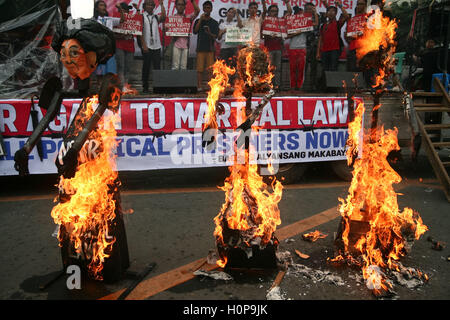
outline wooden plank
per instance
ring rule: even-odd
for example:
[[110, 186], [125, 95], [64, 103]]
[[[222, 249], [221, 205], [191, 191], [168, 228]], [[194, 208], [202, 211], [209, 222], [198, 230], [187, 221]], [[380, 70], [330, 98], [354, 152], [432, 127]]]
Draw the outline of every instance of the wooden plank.
[[[441, 93], [443, 98], [442, 100], [442, 104], [445, 106], [450, 107], [450, 98], [442, 83], [438, 78], [434, 78], [434, 84], [437, 92]], [[448, 76], [450, 76], [449, 74]]]
[[[201, 268], [204, 270], [209, 271], [216, 269], [218, 265], [211, 265], [206, 263], [206, 258], [202, 258], [188, 264], [159, 275], [142, 282], [126, 297], [126, 300], [141, 299], [155, 295], [177, 285], [185, 282], [194, 278], [193, 272]], [[125, 288], [101, 298], [100, 300], [115, 300], [126, 290]]]
[[275, 279], [272, 285], [269, 290], [269, 291], [276, 287], [280, 285], [287, 271], [287, 265], [281, 270], [280, 270]]
[[447, 123], [443, 124], [424, 124], [423, 126], [425, 130], [433, 130], [446, 129], [450, 129], [450, 123]]
[[442, 103], [414, 103], [414, 107], [421, 107], [425, 108], [434, 107], [443, 107]]
[[428, 107], [418, 107], [414, 106], [415, 111], [418, 112], [450, 112], [450, 108], [446, 107], [432, 107], [426, 106]]
[[438, 92], [412, 92], [413, 97], [441, 97], [442, 95], [442, 93]]
[[417, 117], [417, 121], [422, 137], [424, 143], [423, 144], [429, 160], [432, 167], [436, 176], [439, 180], [443, 188], [444, 193], [448, 201], [450, 202], [450, 179], [446, 170], [439, 157], [439, 156], [434, 148], [429, 136], [425, 130], [425, 126], [420, 118], [421, 117]]
[[450, 147], [450, 142], [434, 142], [432, 143], [435, 148], [438, 147]]

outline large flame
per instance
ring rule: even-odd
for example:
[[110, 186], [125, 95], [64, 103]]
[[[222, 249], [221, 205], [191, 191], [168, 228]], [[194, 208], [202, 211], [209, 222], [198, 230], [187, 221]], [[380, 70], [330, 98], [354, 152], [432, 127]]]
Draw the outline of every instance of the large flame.
[[224, 60], [218, 60], [212, 65], [213, 77], [208, 83], [211, 89], [210, 90], [207, 97], [208, 109], [205, 120], [204, 128], [212, 128], [217, 129], [218, 126], [216, 120], [216, 104], [219, 99], [221, 94], [223, 94], [228, 85], [229, 79], [229, 75], [235, 74], [235, 69], [227, 66]]
[[384, 80], [387, 75], [388, 65], [393, 64], [392, 56], [395, 50], [395, 38], [397, 25], [396, 21], [383, 16], [382, 11], [377, 10], [369, 17], [369, 21], [367, 24], [361, 37], [356, 40], [358, 48], [356, 54], [358, 60], [362, 59], [363, 57], [372, 52], [378, 52], [380, 55], [378, 63], [382, 64], [378, 68], [378, 74], [376, 77], [376, 82], [372, 87], [377, 87], [384, 84]]
[[[386, 275], [382, 270], [392, 270], [401, 271], [401, 266], [397, 261], [408, 252], [407, 242], [420, 237], [428, 229], [423, 223], [419, 214], [410, 208], [405, 208], [401, 211], [398, 205], [397, 198], [393, 185], [401, 182], [401, 177], [390, 165], [387, 158], [391, 151], [400, 150], [397, 138], [397, 129], [389, 130], [384, 130], [383, 126], [376, 126], [377, 113], [375, 111], [382, 106], [379, 102], [383, 89], [384, 81], [389, 73], [390, 65], [395, 47], [395, 30], [397, 26], [396, 22], [382, 16], [381, 11], [376, 11], [368, 23], [371, 27], [365, 29], [363, 37], [359, 41], [359, 47], [357, 51], [357, 58], [364, 61], [365, 67], [378, 68], [378, 75], [374, 87], [382, 86], [376, 91], [374, 100], [378, 101], [372, 111], [372, 126], [370, 132], [363, 132], [362, 140], [360, 134], [363, 122], [364, 104], [359, 102], [354, 113], [355, 117], [349, 125], [349, 133], [347, 155], [348, 163], [353, 165], [353, 176], [346, 200], [339, 198], [340, 204], [339, 209], [342, 219], [340, 239], [344, 248], [339, 248], [340, 253], [333, 261], [340, 262], [344, 261], [361, 266], [367, 287], [372, 290], [376, 296], [392, 288], [391, 282], [387, 280]], [[422, 272], [416, 272], [422, 277]], [[361, 157], [356, 159], [357, 153]]]
[[[245, 163], [239, 163], [237, 150], [235, 150], [236, 158], [233, 165], [229, 167], [230, 176], [226, 178], [224, 186], [220, 187], [225, 193], [225, 201], [220, 212], [214, 219], [216, 226], [214, 233], [216, 243], [226, 247], [223, 236], [223, 231], [224, 222], [229, 229], [239, 231], [241, 235], [241, 239], [248, 248], [255, 243], [263, 247], [273, 240], [273, 233], [281, 222], [278, 204], [282, 195], [282, 184], [274, 178], [272, 185], [273, 192], [269, 192], [269, 188], [260, 175], [256, 164], [251, 165], [249, 159], [249, 152], [245, 149]], [[240, 101], [245, 100], [244, 95], [250, 93], [254, 88], [264, 84], [271, 85], [272, 74], [269, 59], [260, 62], [259, 66], [266, 66], [263, 71], [261, 67], [255, 72], [258, 62], [253, 54], [255, 48], [251, 47], [240, 50], [238, 58], [238, 66], [240, 78], [235, 81], [233, 96]], [[228, 75], [235, 70], [228, 68], [223, 62], [217, 61], [213, 68], [214, 77], [209, 83], [211, 89], [208, 95], [208, 103], [209, 109], [206, 127], [211, 127], [211, 122], [214, 126], [216, 113], [215, 107], [221, 93], [223, 93], [228, 83]], [[220, 267], [224, 267], [227, 262], [227, 256], [221, 256], [217, 262]], [[245, 110], [241, 109], [243, 119], [245, 119]], [[262, 56], [261, 51], [257, 53]]]
[[[61, 192], [70, 195], [70, 200], [58, 203], [52, 210], [51, 215], [56, 223], [64, 226], [77, 253], [86, 255], [90, 260], [88, 271], [97, 279], [102, 280], [101, 272], [104, 260], [108, 257], [115, 239], [109, 233], [109, 225], [116, 216], [115, 212], [117, 204], [114, 198], [114, 188], [117, 188], [117, 174], [114, 151], [117, 147], [116, 134], [114, 124], [118, 119], [118, 115], [106, 115], [99, 121], [98, 130], [90, 134], [89, 139], [94, 139], [101, 142], [100, 151], [96, 157], [79, 165], [73, 178], [68, 179], [61, 176], [58, 186]], [[98, 99], [96, 95], [89, 100], [83, 117], [90, 118], [98, 104]], [[79, 156], [80, 162], [86, 156], [83, 152], [86, 148], [82, 148]], [[61, 232], [58, 236], [61, 243], [62, 237]], [[75, 128], [79, 131], [83, 128]]]
[[[224, 186], [220, 188], [225, 192], [225, 201], [220, 212], [214, 219], [216, 226], [214, 233], [217, 242], [224, 245], [222, 230], [222, 225], [224, 218], [230, 229], [241, 231], [246, 234], [246, 238], [255, 243], [244, 240], [249, 248], [254, 243], [264, 246], [269, 243], [277, 226], [281, 224], [280, 213], [278, 208], [278, 204], [282, 196], [282, 185], [279, 180], [274, 180], [272, 184], [273, 192], [269, 193], [267, 185], [258, 173], [257, 165], [241, 164], [235, 164], [229, 167], [230, 175], [225, 181]], [[226, 257], [222, 257], [216, 263], [223, 268], [226, 264]]]
[[[393, 185], [402, 181], [400, 175], [392, 169], [387, 160], [388, 155], [391, 151], [400, 149], [397, 138], [397, 129], [385, 131], [381, 126], [377, 131], [378, 141], [370, 143], [369, 135], [365, 135], [362, 156], [354, 161], [353, 177], [346, 200], [339, 198], [340, 204], [339, 208], [343, 221], [342, 239], [344, 246], [343, 254], [333, 260], [340, 261], [347, 259], [354, 261], [350, 253], [357, 252], [362, 259], [363, 277], [376, 294], [390, 288], [390, 284], [386, 282], [382, 273], [374, 271], [376, 266], [382, 269], [388, 268], [395, 270], [400, 270], [396, 261], [406, 254], [406, 242], [411, 236], [418, 239], [427, 229], [418, 213], [409, 208], [399, 209], [397, 198]], [[355, 112], [354, 122], [349, 125], [349, 134], [348, 143], [350, 147], [347, 152], [349, 162], [360, 150], [360, 132], [364, 107], [364, 103], [359, 103]], [[356, 241], [350, 242], [349, 237], [351, 221], [360, 221], [368, 223], [369, 231], [364, 234]]]

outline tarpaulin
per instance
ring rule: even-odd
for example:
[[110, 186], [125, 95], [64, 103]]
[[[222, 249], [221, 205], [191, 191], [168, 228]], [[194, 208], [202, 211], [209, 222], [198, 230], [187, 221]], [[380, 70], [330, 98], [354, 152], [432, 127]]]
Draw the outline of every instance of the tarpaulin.
[[[226, 112], [218, 117], [219, 132], [216, 144], [211, 150], [205, 150], [202, 146], [202, 128], [207, 110], [207, 102], [200, 98], [173, 98], [171, 99], [126, 99], [121, 101], [119, 112], [121, 120], [116, 126], [119, 144], [116, 151], [118, 170], [145, 170], [169, 168], [186, 168], [230, 165], [236, 158], [234, 143], [238, 133], [233, 130], [242, 123], [241, 110], [246, 103], [235, 99], [220, 99]], [[346, 97], [274, 97], [265, 107], [253, 127], [261, 129], [252, 132], [250, 139], [251, 162], [264, 164], [268, 162], [285, 163], [344, 160], [347, 139], [348, 107]], [[7, 155], [0, 158], [0, 175], [15, 175], [13, 154], [23, 146], [33, 129], [30, 113], [31, 105], [29, 100], [0, 100], [0, 131], [3, 135]], [[50, 124], [42, 139], [43, 155], [44, 161], [40, 161], [35, 149], [30, 155], [30, 173], [56, 173], [54, 162], [62, 142], [62, 136], [76, 113], [81, 100], [64, 100], [59, 114]], [[45, 112], [36, 106], [41, 119]], [[252, 102], [256, 106], [260, 98], [254, 98]]]

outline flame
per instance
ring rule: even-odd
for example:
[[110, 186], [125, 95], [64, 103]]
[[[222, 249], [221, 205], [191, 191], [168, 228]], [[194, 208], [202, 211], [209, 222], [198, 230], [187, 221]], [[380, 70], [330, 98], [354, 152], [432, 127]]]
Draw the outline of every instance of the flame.
[[[353, 177], [346, 200], [339, 198], [340, 203], [339, 210], [344, 221], [344, 229], [342, 235], [344, 246], [344, 255], [354, 251], [359, 252], [363, 261], [363, 275], [366, 280], [379, 276], [367, 271], [368, 267], [373, 265], [381, 268], [398, 269], [396, 262], [406, 254], [405, 245], [407, 235], [413, 235], [416, 240], [428, 229], [423, 223], [418, 213], [408, 207], [400, 211], [397, 200], [397, 194], [392, 185], [401, 182], [401, 178], [388, 163], [387, 156], [391, 151], [400, 149], [397, 138], [397, 129], [384, 131], [384, 127], [379, 127], [377, 133], [379, 140], [374, 143], [369, 143], [369, 135], [365, 136], [361, 158], [354, 161]], [[368, 222], [370, 230], [353, 244], [349, 242], [350, 224], [351, 220]], [[359, 145], [359, 135], [357, 130], [361, 127], [352, 123], [349, 127], [349, 148], [347, 152], [348, 159], [354, 156], [355, 152]], [[361, 118], [364, 111], [364, 103], [359, 103], [356, 111], [355, 122], [361, 123]], [[389, 286], [383, 280], [381, 288], [387, 290]], [[332, 261], [340, 261], [342, 257]], [[377, 277], [376, 282], [380, 282]]]
[[[280, 181], [274, 179], [272, 183], [273, 192], [269, 193], [267, 185], [258, 173], [257, 165], [235, 163], [233, 166], [229, 167], [230, 172], [230, 176], [226, 178], [224, 186], [219, 188], [225, 192], [225, 202], [222, 207], [220, 212], [214, 219], [216, 226], [214, 233], [217, 242], [225, 246], [223, 235], [223, 229], [222, 225], [225, 220], [229, 229], [242, 231], [246, 234], [246, 238], [256, 242], [263, 246], [267, 245], [271, 240], [276, 227], [281, 224], [280, 213], [278, 208], [278, 204], [282, 196], [282, 185]], [[221, 257], [217, 264], [222, 267], [226, 265], [226, 257]], [[247, 247], [251, 246], [251, 242], [246, 242]]]
[[[98, 280], [102, 280], [101, 272], [105, 258], [108, 258], [115, 240], [109, 233], [109, 225], [115, 217], [116, 203], [114, 196], [117, 186], [117, 174], [114, 151], [117, 147], [116, 134], [114, 124], [118, 119], [118, 115], [112, 114], [101, 118], [97, 131], [90, 134], [89, 139], [95, 139], [102, 142], [101, 150], [96, 158], [79, 165], [73, 178], [68, 179], [61, 176], [58, 186], [63, 193], [70, 195], [70, 200], [58, 203], [52, 210], [51, 215], [56, 224], [63, 225], [70, 237], [70, 241], [78, 254], [85, 254], [90, 261], [88, 271]], [[83, 117], [90, 118], [98, 104], [98, 97], [89, 98]], [[60, 230], [58, 237], [62, 246], [62, 235]], [[92, 250], [87, 249], [91, 244]], [[80, 152], [81, 157], [84, 148]], [[78, 127], [78, 131], [82, 129]]]
[[[220, 189], [225, 192], [225, 201], [219, 213], [214, 219], [216, 227], [214, 233], [218, 245], [224, 247], [231, 246], [224, 241], [223, 233], [225, 225], [228, 229], [239, 231], [240, 239], [248, 248], [257, 243], [263, 248], [272, 241], [277, 242], [273, 235], [276, 228], [281, 222], [278, 204], [282, 196], [282, 183], [274, 179], [271, 184], [272, 192], [269, 192], [269, 188], [258, 172], [258, 166], [249, 163], [249, 152], [245, 149], [245, 164], [237, 162], [237, 150], [235, 150], [236, 158], [233, 165], [229, 167], [230, 174]], [[249, 47], [240, 50], [238, 56], [238, 67], [240, 78], [235, 81], [233, 96], [241, 101], [249, 98], [257, 86], [268, 85], [272, 87], [271, 81], [273, 77], [272, 69], [267, 52], [263, 54], [255, 47]], [[220, 94], [227, 85], [229, 70], [220, 62], [216, 62], [213, 69], [215, 73], [215, 78], [209, 82], [211, 89], [208, 95], [209, 117], [209, 124], [215, 115], [215, 106]], [[227, 256], [219, 253], [220, 259], [216, 261], [218, 266], [225, 267], [227, 260]], [[262, 57], [265, 61], [255, 61], [254, 50]], [[242, 119], [245, 119], [246, 111], [242, 108]], [[261, 62], [258, 71], [256, 71], [257, 62]], [[268, 64], [268, 69], [260, 68]]]
[[378, 71], [379, 72], [376, 78], [376, 83], [372, 87], [377, 87], [384, 84], [384, 80], [388, 74], [387, 70], [389, 65], [392, 65], [393, 61], [392, 56], [395, 50], [395, 39], [397, 24], [396, 20], [391, 20], [387, 17], [383, 17], [381, 10], [376, 10], [369, 18], [369, 22], [365, 28], [362, 36], [356, 40], [357, 42], [357, 48], [356, 55], [358, 60], [362, 59], [365, 56], [370, 53], [379, 51], [379, 54], [386, 50], [386, 53], [382, 54], [379, 62], [381, 65]]
[[272, 80], [274, 76], [273, 72], [274, 68], [271, 64], [270, 59], [270, 55], [266, 47], [261, 48], [256, 46], [250, 46], [240, 50], [237, 57], [238, 67], [241, 78], [241, 82], [236, 82], [235, 89], [240, 90], [240, 92], [244, 92], [249, 88], [264, 87], [273, 88]]
[[123, 87], [123, 89], [121, 93], [123, 95], [138, 95], [139, 93], [136, 89], [132, 88], [130, 84], [126, 83]]
[[319, 239], [326, 238], [327, 236], [327, 235], [322, 233], [318, 230], [314, 230], [316, 231], [308, 233], [302, 235], [303, 239], [313, 242], [314, 242]]
[[[382, 270], [388, 269], [400, 271], [401, 266], [397, 261], [408, 252], [405, 246], [408, 239], [412, 237], [419, 239], [422, 234], [428, 230], [418, 213], [410, 208], [405, 208], [401, 211], [398, 205], [397, 194], [392, 186], [401, 182], [401, 177], [389, 164], [387, 157], [391, 151], [400, 150], [397, 138], [398, 129], [384, 130], [383, 126], [375, 126], [365, 133], [362, 126], [363, 122], [364, 105], [361, 101], [356, 107], [354, 120], [348, 126], [349, 135], [347, 143], [348, 148], [346, 154], [349, 165], [353, 163], [352, 181], [346, 199], [339, 198], [340, 203], [339, 210], [342, 217], [342, 231], [341, 238], [343, 246], [338, 255], [331, 261], [353, 263], [361, 267], [367, 287], [373, 290], [375, 296], [387, 291], [393, 287]], [[381, 11], [376, 11], [372, 18], [376, 28], [366, 28], [363, 37], [359, 40], [358, 59], [364, 58], [369, 67], [378, 67], [378, 75], [374, 87], [383, 86], [384, 80], [388, 74], [393, 53], [395, 49], [395, 30], [397, 26], [396, 22], [382, 16]], [[360, 233], [353, 232], [350, 240], [350, 229], [351, 223], [360, 222], [368, 228]], [[379, 101], [383, 89], [376, 90], [376, 97]], [[418, 276], [428, 279], [423, 273], [417, 272]], [[380, 108], [382, 104], [376, 104], [373, 110]], [[362, 157], [355, 160], [357, 153]], [[372, 112], [372, 117], [377, 116]], [[363, 132], [362, 138], [359, 132]], [[355, 260], [352, 255], [357, 256]]]
[[235, 69], [227, 66], [224, 60], [217, 60], [212, 67], [213, 73], [213, 77], [208, 83], [210, 90], [207, 97], [208, 109], [205, 117], [206, 121], [203, 128], [212, 128], [217, 129], [218, 126], [216, 120], [216, 104], [219, 100], [220, 96], [225, 90], [228, 85], [229, 75], [235, 74]]

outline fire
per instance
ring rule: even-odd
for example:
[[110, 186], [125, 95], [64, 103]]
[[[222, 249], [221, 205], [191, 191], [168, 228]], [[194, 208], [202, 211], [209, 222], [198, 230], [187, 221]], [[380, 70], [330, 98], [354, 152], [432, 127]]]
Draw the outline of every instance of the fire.
[[[258, 244], [263, 247], [272, 240], [272, 236], [277, 226], [281, 224], [280, 213], [278, 208], [278, 204], [281, 199], [283, 187], [280, 181], [274, 180], [272, 184], [273, 192], [269, 193], [267, 184], [263, 182], [263, 178], [258, 173], [257, 165], [235, 163], [230, 169], [230, 176], [226, 179], [223, 187], [219, 187], [225, 192], [225, 202], [222, 207], [220, 212], [215, 218], [216, 227], [214, 234], [218, 243], [225, 246], [223, 235], [223, 224], [226, 223], [227, 228], [241, 231], [244, 236], [243, 240], [248, 248], [253, 244]], [[226, 265], [226, 257], [221, 257], [217, 264], [222, 267]]]
[[[74, 177], [69, 179], [61, 176], [58, 186], [61, 192], [69, 195], [70, 199], [65, 202], [61, 201], [53, 208], [51, 215], [56, 224], [62, 225], [70, 236], [70, 242], [74, 244], [77, 254], [82, 254], [89, 260], [88, 271], [98, 280], [102, 280], [101, 272], [103, 268], [103, 263], [109, 254], [115, 241], [114, 237], [109, 235], [109, 224], [115, 218], [116, 202], [114, 198], [114, 189], [118, 187], [114, 150], [117, 146], [116, 135], [114, 124], [117, 120], [118, 115], [106, 115], [99, 121], [98, 130], [90, 134], [89, 139], [94, 139], [101, 142], [100, 151], [96, 157], [79, 165]], [[98, 104], [98, 99], [96, 95], [89, 100], [83, 117], [90, 118]], [[82, 160], [86, 155], [83, 148], [78, 159]], [[61, 228], [58, 237], [62, 246], [62, 239]], [[77, 131], [83, 128], [77, 127]]]
[[302, 235], [303, 239], [309, 241], [314, 242], [319, 239], [326, 238], [327, 236], [327, 235], [322, 233], [318, 230], [314, 230], [316, 231], [308, 233]]
[[235, 88], [241, 92], [245, 92], [250, 88], [265, 88], [263, 87], [273, 88], [272, 81], [274, 76], [273, 67], [270, 62], [270, 56], [266, 48], [261, 49], [260, 47], [250, 46], [240, 50], [237, 58], [238, 70], [241, 80], [242, 81], [236, 83]]
[[357, 59], [360, 60], [364, 57], [369, 56], [372, 52], [376, 57], [372, 57], [379, 66], [373, 66], [378, 68], [379, 73], [376, 77], [376, 82], [372, 87], [377, 87], [384, 84], [384, 80], [388, 74], [388, 67], [392, 62], [392, 56], [394, 52], [396, 43], [394, 39], [396, 34], [397, 23], [395, 20], [391, 20], [387, 17], [383, 17], [382, 12], [378, 9], [369, 17], [369, 21], [362, 36], [357, 41], [357, 46], [359, 47], [356, 53]]
[[[401, 182], [401, 177], [389, 164], [387, 158], [390, 152], [400, 149], [397, 138], [397, 129], [387, 130], [377, 124], [377, 110], [382, 106], [379, 102], [383, 89], [378, 88], [375, 94], [372, 115], [372, 125], [369, 132], [364, 132], [361, 138], [364, 109], [364, 103], [358, 103], [356, 108], [353, 122], [349, 124], [349, 135], [347, 143], [347, 159], [349, 164], [353, 164], [353, 176], [346, 200], [339, 198], [340, 203], [339, 210], [342, 217], [341, 226], [341, 233], [337, 240], [341, 241], [338, 256], [331, 261], [338, 262], [344, 262], [361, 266], [367, 287], [373, 290], [374, 295], [379, 295], [391, 289], [392, 285], [383, 271], [391, 270], [400, 271], [406, 269], [397, 261], [408, 252], [407, 242], [414, 239], [419, 239], [422, 234], [428, 230], [418, 213], [408, 207], [400, 210], [393, 185]], [[359, 43], [360, 47], [357, 51], [357, 57], [362, 65], [366, 68], [378, 68], [378, 75], [374, 87], [383, 86], [390, 67], [390, 63], [395, 47], [394, 37], [397, 24], [382, 16], [381, 12], [377, 11], [372, 18], [375, 23], [375, 28], [370, 29], [366, 28], [363, 36]], [[427, 279], [421, 272], [415, 272], [418, 276]], [[360, 158], [355, 159], [358, 153]]]
[[[384, 281], [381, 274], [373, 271], [374, 266], [396, 270], [400, 269], [396, 262], [406, 254], [405, 242], [411, 237], [418, 239], [428, 229], [423, 223], [418, 213], [408, 207], [400, 211], [397, 200], [397, 194], [392, 185], [401, 182], [401, 177], [388, 163], [387, 156], [391, 151], [400, 149], [397, 138], [397, 129], [385, 131], [383, 127], [376, 128], [379, 139], [374, 143], [370, 143], [369, 135], [364, 135], [364, 147], [361, 151], [359, 132], [364, 111], [364, 103], [359, 103], [355, 112], [355, 121], [349, 125], [349, 133], [347, 157], [350, 162], [356, 153], [361, 152], [362, 156], [354, 161], [353, 177], [346, 200], [339, 198], [340, 204], [339, 208], [343, 221], [342, 240], [344, 247], [341, 253], [345, 256], [355, 252], [362, 258], [363, 277], [374, 284], [381, 284], [376, 289], [388, 290], [389, 284]], [[367, 223], [369, 230], [356, 241], [350, 241], [349, 237], [351, 221], [359, 221]], [[342, 261], [343, 257], [339, 256], [332, 261]]]
[[125, 85], [124, 83], [123, 89], [121, 93], [123, 95], [137, 95], [139, 93], [136, 89], [132, 88], [130, 84], [126, 83]]
[[[259, 245], [262, 249], [270, 243], [277, 246], [278, 242], [274, 236], [274, 232], [277, 226], [281, 224], [280, 213], [278, 207], [278, 203], [281, 199], [283, 187], [281, 183], [274, 179], [272, 183], [272, 192], [259, 174], [257, 164], [250, 164], [250, 154], [246, 149], [243, 164], [236, 148], [234, 164], [229, 167], [230, 175], [226, 179], [223, 187], [219, 187], [225, 192], [225, 201], [219, 213], [214, 219], [216, 227], [214, 233], [218, 247], [225, 248], [243, 246], [248, 249], [255, 245]], [[248, 106], [253, 92], [266, 85], [271, 88], [271, 80], [273, 76], [267, 54], [255, 47], [241, 49], [238, 56], [238, 68], [240, 79], [236, 80], [234, 86], [234, 97], [241, 101], [246, 99]], [[213, 68], [214, 77], [209, 83], [211, 89], [208, 95], [208, 111], [206, 128], [217, 127], [215, 122], [216, 110], [216, 105], [220, 96], [224, 91], [228, 83], [228, 74], [235, 73], [234, 69], [229, 68], [221, 61], [217, 61]], [[219, 250], [220, 259], [216, 263], [223, 268], [227, 262], [227, 255]], [[242, 112], [243, 119], [252, 112], [247, 107]], [[234, 234], [231, 238], [223, 234], [228, 232]]]
[[206, 122], [203, 129], [210, 128], [217, 129], [216, 114], [216, 104], [228, 85], [229, 75], [235, 74], [235, 69], [227, 66], [224, 60], [217, 60], [212, 67], [213, 71], [213, 77], [208, 83], [211, 89], [208, 93], [207, 99], [208, 107], [208, 111], [206, 115]]

